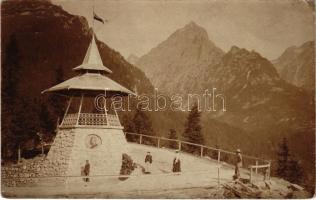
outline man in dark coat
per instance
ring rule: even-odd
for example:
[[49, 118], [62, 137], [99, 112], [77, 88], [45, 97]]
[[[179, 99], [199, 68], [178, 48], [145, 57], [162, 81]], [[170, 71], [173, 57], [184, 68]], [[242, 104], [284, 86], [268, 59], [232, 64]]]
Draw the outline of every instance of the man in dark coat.
[[175, 172], [181, 172], [181, 163], [180, 159], [179, 152], [180, 151], [176, 150], [176, 155], [173, 161], [173, 166], [172, 171]]
[[[83, 172], [84, 172], [84, 176], [89, 176], [90, 172], [90, 165], [89, 160], [86, 160], [86, 164], [85, 164]], [[89, 182], [89, 178], [85, 178], [85, 182]]]
[[236, 155], [235, 170], [234, 179], [239, 179], [240, 177], [240, 169], [242, 166], [242, 157], [240, 149], [237, 149], [236, 151]]
[[145, 169], [145, 173], [150, 173], [150, 169], [152, 162], [152, 156], [148, 150], [146, 157], [145, 158], [145, 162], [146, 168]]

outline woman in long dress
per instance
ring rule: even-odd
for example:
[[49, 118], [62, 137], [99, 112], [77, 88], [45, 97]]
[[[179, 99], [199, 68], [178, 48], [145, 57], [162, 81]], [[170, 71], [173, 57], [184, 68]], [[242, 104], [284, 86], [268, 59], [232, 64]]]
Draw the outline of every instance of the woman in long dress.
[[179, 152], [180, 151], [176, 150], [176, 155], [173, 161], [173, 166], [172, 171], [175, 172], [181, 172], [181, 164]]

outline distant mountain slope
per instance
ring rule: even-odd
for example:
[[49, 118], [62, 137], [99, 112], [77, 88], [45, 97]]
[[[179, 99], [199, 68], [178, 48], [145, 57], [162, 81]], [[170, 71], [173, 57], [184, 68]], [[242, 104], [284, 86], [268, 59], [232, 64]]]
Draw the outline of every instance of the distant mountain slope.
[[[41, 1], [32, 0], [28, 1], [6, 1], [2, 3], [2, 41], [1, 45], [3, 50], [2, 56], [2, 60], [6, 58], [6, 47], [14, 34], [18, 44], [18, 50], [20, 55], [21, 71], [22, 75], [20, 87], [24, 91], [32, 87], [32, 95], [36, 96], [40, 95], [40, 91], [53, 85], [56, 78], [55, 70], [62, 69], [63, 79], [66, 79], [76, 74], [72, 70], [72, 68], [82, 63], [83, 58], [86, 52], [92, 33], [85, 18], [69, 14], [60, 7], [52, 4], [47, 1]], [[102, 42], [98, 42], [102, 59], [105, 65], [113, 71], [110, 77], [132, 90], [137, 86], [138, 92], [148, 92], [152, 90], [151, 84], [142, 71], [127, 62], [119, 53], [112, 49]], [[33, 82], [29, 80], [37, 80], [37, 82]]]
[[309, 41], [298, 47], [294, 46], [287, 48], [284, 52], [278, 59], [273, 61], [273, 62], [279, 73], [282, 78], [287, 81], [299, 87], [302, 87], [308, 90], [315, 91], [315, 62], [314, 58], [315, 52], [314, 45], [314, 41]]
[[[40, 131], [47, 135], [53, 135], [58, 117], [62, 117], [64, 110], [64, 99], [60, 97], [48, 95], [42, 95], [40, 92], [75, 75], [72, 69], [82, 63], [87, 49], [92, 36], [92, 31], [89, 27], [85, 18], [69, 14], [60, 7], [52, 4], [48, 1], [30, 0], [26, 1], [22, 0], [14, 0], [10, 1], [3, 1], [1, 5], [1, 53], [2, 87], [2, 106], [2, 124], [6, 124], [1, 127], [2, 150], [6, 150], [5, 156], [16, 158], [16, 154], [12, 156], [12, 152], [16, 151], [20, 134], [27, 135], [28, 138], [21, 141], [21, 145], [29, 139], [37, 141], [38, 136], [35, 134]], [[153, 86], [143, 72], [129, 63], [117, 52], [102, 42], [98, 41], [98, 46], [104, 65], [111, 69], [114, 73], [108, 76], [133, 91], [136, 87], [138, 93], [151, 93], [153, 90]]]
[[[187, 38], [181, 40], [184, 50], [187, 45], [191, 46], [183, 52], [191, 52], [183, 60], [175, 58], [178, 54], [172, 52], [179, 52], [176, 43], [172, 46], [170, 41], [179, 39], [169, 39], [175, 37], [180, 38], [182, 32], [186, 33], [187, 29], [191, 30], [195, 33], [202, 29], [196, 28], [192, 23], [177, 31], [166, 40], [140, 59], [137, 63], [153, 81], [155, 86], [167, 93], [178, 92], [182, 94], [194, 93], [201, 94], [207, 89], [217, 88], [218, 92], [225, 95], [227, 112], [219, 112], [221, 103], [217, 101], [217, 112], [203, 112], [203, 132], [206, 138], [206, 143], [213, 146], [217, 144], [227, 149], [240, 148], [247, 152], [276, 159], [278, 144], [284, 136], [289, 139], [291, 151], [302, 163], [309, 178], [309, 183], [313, 182], [311, 176], [314, 164], [311, 159], [315, 145], [314, 135], [315, 127], [315, 113], [310, 111], [315, 109], [314, 96], [304, 90], [284, 81], [280, 76], [272, 63], [258, 53], [234, 46], [226, 53], [219, 53], [215, 63], [210, 63], [199, 70], [201, 60], [194, 57], [199, 50], [200, 45], [191, 45], [191, 40]], [[208, 54], [203, 57], [207, 60]], [[305, 145], [308, 140], [310, 145]], [[210, 56], [210, 60], [215, 57]]]
[[[311, 160], [315, 146], [315, 114], [313, 111], [315, 108], [314, 96], [302, 89], [292, 85], [281, 79], [276, 70], [271, 62], [256, 52], [236, 47], [232, 47], [230, 51], [225, 54], [218, 65], [210, 67], [208, 72], [204, 77], [204, 88], [216, 87], [226, 96], [227, 112], [219, 114], [210, 114], [215, 119], [228, 124], [233, 127], [237, 127], [251, 134], [247, 142], [238, 144], [247, 149], [253, 146], [253, 153], [269, 155], [270, 158], [275, 158], [279, 141], [286, 136], [289, 140], [291, 152], [300, 160], [305, 169], [306, 174], [309, 174], [309, 184], [313, 182], [311, 175], [314, 171], [314, 164]], [[241, 138], [245, 138], [244, 134], [230, 136], [233, 141]]]
[[[228, 106], [227, 110], [233, 112], [239, 112], [242, 110], [253, 108], [253, 106], [279, 102], [281, 108], [288, 102], [292, 101], [298, 104], [305, 104], [311, 101], [311, 98], [307, 99], [302, 97], [308, 97], [306, 93], [298, 88], [287, 83], [282, 80], [271, 62], [254, 51], [251, 51], [233, 46], [230, 51], [225, 54], [218, 65], [210, 67], [208, 71], [204, 76], [204, 79], [200, 80], [204, 82], [204, 88], [210, 88], [210, 86], [216, 87], [225, 94]], [[285, 95], [294, 95], [290, 97], [279, 99]], [[294, 114], [297, 114], [297, 110], [293, 108]]]
[[256, 132], [257, 136], [267, 136], [266, 133], [282, 135], [281, 132], [287, 132], [284, 130], [291, 130], [304, 127], [314, 121], [315, 117], [314, 112], [310, 111], [314, 109], [314, 97], [303, 90], [285, 82], [279, 76], [271, 62], [254, 51], [250, 51], [236, 47], [232, 47], [230, 51], [223, 56], [220, 63], [214, 67], [210, 67], [208, 73], [205, 73], [204, 88], [215, 87], [223, 93], [226, 97], [227, 111], [221, 115], [215, 114], [215, 118], [234, 126], [239, 127], [249, 132]]
[[174, 93], [186, 94], [200, 87], [198, 79], [207, 69], [211, 65], [217, 64], [223, 54], [222, 50], [215, 46], [213, 42], [209, 40], [206, 30], [193, 22], [191, 22], [184, 27], [174, 32], [168, 39], [164, 41], [145, 55], [140, 58], [136, 63], [136, 66], [140, 67], [147, 75], [155, 87], [164, 92], [169, 94]]
[[128, 56], [127, 61], [132, 64], [136, 64], [136, 63], [139, 59], [139, 57], [133, 54], [132, 54]]

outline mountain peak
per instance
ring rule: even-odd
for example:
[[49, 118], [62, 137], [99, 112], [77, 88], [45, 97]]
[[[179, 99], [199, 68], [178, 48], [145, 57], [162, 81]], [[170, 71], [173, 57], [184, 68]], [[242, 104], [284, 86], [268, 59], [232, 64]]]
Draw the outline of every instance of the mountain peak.
[[241, 48], [237, 46], [233, 45], [229, 51], [229, 53], [234, 55], [235, 54], [245, 54], [249, 55], [253, 57], [262, 57], [259, 53], [254, 50], [252, 50], [250, 51], [244, 48]]
[[[260, 55], [260, 54], [253, 50], [250, 51], [244, 48], [241, 48], [236, 46], [232, 46], [230, 50], [223, 56], [222, 61], [222, 62], [224, 66], [228, 66], [228, 71], [232, 70], [233, 69], [238, 69], [238, 71], [239, 75], [242, 71], [245, 76], [247, 80], [249, 80], [253, 79], [254, 82], [259, 83], [259, 79], [260, 79], [261, 83], [265, 83], [269, 82], [269, 84], [273, 82], [273, 80], [278, 80], [279, 78], [276, 70], [270, 61]], [[252, 75], [250, 79], [248, 73], [252, 73]]]
[[238, 54], [247, 54], [255, 56], [259, 55], [258, 53], [253, 50], [251, 52], [244, 48], [241, 48], [237, 46], [233, 45], [229, 51], [228, 53], [233, 55]]
[[172, 38], [180, 38], [178, 37], [184, 38], [190, 40], [200, 39], [204, 41], [205, 40], [209, 40], [207, 32], [204, 28], [196, 24], [195, 22], [191, 21], [191, 22], [187, 24], [182, 28], [179, 29], [170, 36]]
[[196, 28], [201, 27], [197, 25], [194, 21], [190, 21], [187, 25], [184, 26], [187, 27], [192, 27], [190, 28], [194, 27], [198, 27]]
[[201, 31], [205, 32], [207, 36], [207, 33], [205, 29], [201, 26], [197, 24], [193, 21], [191, 21], [191, 22], [185, 25], [182, 29], [184, 30], [188, 30]]
[[[202, 88], [196, 80], [206, 72], [210, 65], [213, 66], [219, 63], [221, 58], [224, 53], [221, 49], [216, 46], [213, 42], [209, 40], [206, 30], [198, 25], [194, 22], [191, 22], [176, 31], [164, 41], [154, 48], [148, 53], [143, 56], [137, 61], [136, 65], [142, 69], [150, 79], [156, 88], [164, 92], [171, 94], [177, 93], [185, 94], [195, 90], [195, 88]], [[193, 84], [194, 81], [198, 84]]]
[[138, 61], [139, 57], [134, 54], [130, 54], [127, 59], [128, 62], [132, 64], [134, 64]]
[[240, 50], [240, 48], [234, 45], [233, 45], [230, 50], [230, 52], [235, 53]]
[[315, 50], [314, 47], [314, 41], [308, 41], [303, 44], [299, 46], [291, 46], [286, 49], [279, 58], [274, 61], [274, 63], [281, 77], [288, 82], [293, 84], [299, 87], [302, 87], [307, 90], [313, 91], [315, 88], [315, 71], [314, 64], [315, 66], [314, 55]]

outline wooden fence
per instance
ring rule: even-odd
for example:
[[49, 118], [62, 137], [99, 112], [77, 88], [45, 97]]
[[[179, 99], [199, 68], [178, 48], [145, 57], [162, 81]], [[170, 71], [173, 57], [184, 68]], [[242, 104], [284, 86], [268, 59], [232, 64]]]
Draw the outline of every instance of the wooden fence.
[[[235, 164], [236, 154], [235, 152], [225, 150], [221, 149], [193, 143], [179, 140], [175, 139], [171, 139], [163, 137], [145, 135], [141, 134], [128, 132], [124, 132], [125, 136], [129, 142], [135, 142], [139, 144], [143, 144], [148, 145], [155, 146], [158, 148], [166, 147], [170, 148], [170, 146], [176, 147], [175, 149], [182, 151], [186, 151], [183, 149], [184, 145], [193, 146], [197, 151], [193, 152], [193, 154], [202, 157], [209, 157], [217, 161], [219, 165], [225, 163], [233, 165]], [[257, 174], [262, 173], [265, 180], [270, 179], [271, 161], [256, 157], [242, 154], [243, 162], [243, 168], [249, 170], [250, 176], [250, 182], [252, 182], [254, 177], [253, 173]]]

